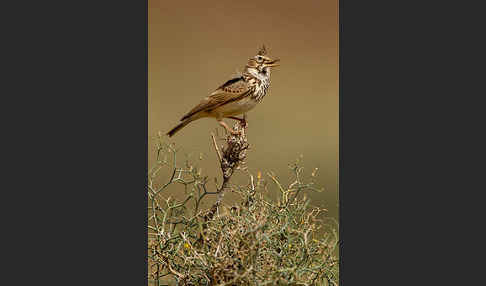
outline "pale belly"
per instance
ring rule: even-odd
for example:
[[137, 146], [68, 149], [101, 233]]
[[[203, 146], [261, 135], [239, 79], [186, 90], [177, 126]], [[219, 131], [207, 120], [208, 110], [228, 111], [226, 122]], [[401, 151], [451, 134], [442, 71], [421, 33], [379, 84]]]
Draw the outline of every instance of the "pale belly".
[[224, 105], [220, 107], [216, 110], [220, 118], [221, 117], [235, 116], [238, 115], [243, 114], [254, 108], [258, 103], [258, 102], [253, 99], [249, 98], [246, 98], [241, 100], [229, 103]]

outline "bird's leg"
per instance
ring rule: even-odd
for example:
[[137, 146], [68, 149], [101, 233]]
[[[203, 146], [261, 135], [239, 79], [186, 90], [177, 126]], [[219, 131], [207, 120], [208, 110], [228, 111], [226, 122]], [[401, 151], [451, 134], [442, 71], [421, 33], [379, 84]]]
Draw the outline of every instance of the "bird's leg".
[[220, 120], [218, 120], [218, 123], [222, 126], [230, 133], [234, 135], [237, 135], [241, 134], [241, 131], [235, 131], [230, 128], [229, 127], [224, 121]]
[[232, 116], [228, 117], [228, 118], [236, 120], [242, 122], [244, 121], [244, 119]]
[[241, 125], [245, 128], [249, 125], [247, 125], [246, 117], [246, 113], [245, 115], [244, 113], [243, 118], [240, 118], [232, 116], [231, 116], [227, 118], [233, 119], [239, 121]]
[[247, 128], [248, 126], [248, 124], [246, 118], [246, 113], [244, 113], [243, 116], [243, 122], [242, 123], [244, 128]]

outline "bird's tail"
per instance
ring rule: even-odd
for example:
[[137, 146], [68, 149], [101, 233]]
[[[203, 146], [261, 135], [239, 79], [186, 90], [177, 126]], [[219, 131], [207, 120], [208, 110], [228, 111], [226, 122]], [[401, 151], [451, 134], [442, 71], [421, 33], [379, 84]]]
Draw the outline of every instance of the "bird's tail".
[[170, 137], [171, 137], [181, 129], [194, 120], [188, 118], [180, 123], [172, 129], [166, 134]]

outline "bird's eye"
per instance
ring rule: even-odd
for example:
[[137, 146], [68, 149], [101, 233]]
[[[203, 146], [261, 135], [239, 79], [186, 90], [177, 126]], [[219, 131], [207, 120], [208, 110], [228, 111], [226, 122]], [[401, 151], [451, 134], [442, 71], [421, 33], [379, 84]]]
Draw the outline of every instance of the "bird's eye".
[[260, 56], [257, 57], [258, 61], [262, 61], [262, 57]]

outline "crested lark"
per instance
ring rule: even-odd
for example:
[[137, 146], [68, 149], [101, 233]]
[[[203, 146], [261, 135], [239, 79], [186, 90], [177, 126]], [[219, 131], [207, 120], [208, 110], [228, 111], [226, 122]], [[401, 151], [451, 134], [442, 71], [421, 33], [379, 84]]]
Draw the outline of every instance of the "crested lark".
[[[223, 120], [223, 118], [231, 118], [246, 123], [245, 119], [246, 112], [254, 108], [263, 98], [266, 94], [270, 83], [270, 71], [272, 67], [278, 66], [279, 59], [274, 60], [268, 57], [264, 45], [254, 57], [249, 59], [242, 76], [229, 80], [204, 99], [181, 119], [179, 124], [167, 133], [170, 137], [192, 121], [206, 117], [213, 117], [228, 131], [234, 134], [239, 132], [232, 131]], [[241, 114], [245, 116], [242, 118], [234, 117]]]

